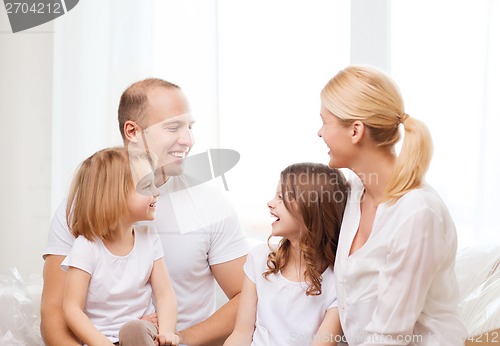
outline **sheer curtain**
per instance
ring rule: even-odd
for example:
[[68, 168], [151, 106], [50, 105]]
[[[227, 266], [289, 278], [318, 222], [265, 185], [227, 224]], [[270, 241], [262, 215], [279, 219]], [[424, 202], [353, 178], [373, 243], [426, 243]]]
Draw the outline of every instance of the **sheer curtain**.
[[[360, 63], [373, 61], [374, 49], [351, 49], [353, 41], [376, 24], [376, 19], [351, 21], [352, 11], [367, 11], [361, 0], [351, 8], [350, 2], [323, 0], [311, 2], [297, 1], [163, 0], [106, 2], [86, 0], [55, 22], [54, 55], [54, 100], [52, 202], [53, 209], [65, 194], [76, 165], [86, 156], [100, 148], [121, 143], [117, 126], [116, 111], [120, 94], [129, 83], [150, 76], [157, 76], [181, 85], [188, 97], [197, 122], [195, 129], [196, 144], [193, 153], [205, 151], [209, 148], [231, 148], [241, 153], [240, 162], [226, 174], [229, 193], [249, 235], [265, 239], [271, 228], [266, 203], [274, 193], [280, 171], [289, 164], [301, 161], [327, 162], [327, 147], [315, 136], [319, 125], [319, 91], [329, 78], [351, 62]], [[497, 1], [422, 1], [381, 1], [383, 18], [389, 10], [390, 25], [381, 29], [388, 31], [382, 56], [387, 56], [386, 65], [401, 88], [408, 113], [425, 121], [430, 127], [435, 143], [435, 154], [427, 179], [440, 193], [450, 208], [456, 222], [461, 246], [480, 235], [485, 239], [498, 239], [494, 215], [500, 207], [499, 170], [500, 139], [496, 133], [500, 119], [499, 76], [500, 15]]]
[[291, 163], [302, 161], [327, 161], [327, 149], [316, 133], [320, 125], [319, 114], [319, 91], [330, 77], [349, 62], [349, 3], [324, 0], [306, 3], [302, 1], [236, 1], [224, 0], [203, 2], [192, 0], [177, 2], [157, 0], [154, 73], [161, 77], [180, 83], [186, 92], [196, 117], [195, 134], [197, 142], [193, 151], [203, 151], [210, 147], [229, 148], [241, 153], [240, 162], [225, 175], [229, 190], [228, 195], [239, 213], [248, 236], [265, 239], [270, 231], [270, 219], [266, 204], [274, 194], [281, 170]]
[[280, 170], [290, 163], [301, 161], [327, 162], [326, 151], [323, 143], [316, 138], [319, 90], [330, 77], [350, 63], [366, 63], [373, 64], [391, 73], [401, 88], [409, 114], [421, 119], [429, 125], [435, 144], [435, 153], [427, 179], [439, 192], [453, 213], [462, 247], [478, 237], [488, 240], [498, 238], [493, 216], [499, 207], [499, 140], [495, 133], [499, 120], [499, 83], [498, 46], [500, 42], [498, 3], [494, 1], [382, 1], [372, 2], [357, 0], [350, 3], [323, 1], [307, 3], [296, 1], [211, 1], [201, 4], [195, 0], [178, 3], [158, 0], [155, 47], [155, 72], [167, 78], [171, 76], [186, 88], [199, 122], [195, 135], [204, 142], [196, 145], [197, 152], [212, 146], [231, 148], [241, 153], [240, 163], [226, 175], [231, 196], [249, 235], [265, 238], [269, 232], [269, 221], [266, 203], [274, 191]]
[[483, 84], [483, 93], [480, 118], [481, 126], [479, 162], [479, 175], [477, 185], [477, 195], [478, 203], [475, 210], [475, 218], [478, 236], [486, 240], [491, 239], [500, 240], [500, 235], [497, 214], [500, 207], [500, 137], [497, 132], [500, 127], [500, 12], [500, 5], [498, 1], [490, 0], [486, 12], [487, 34], [488, 40], [483, 48], [484, 56], [484, 67], [482, 72]]
[[142, 1], [128, 0], [112, 1], [86, 0], [80, 2], [73, 10], [54, 21], [54, 58], [52, 152], [52, 186], [51, 203], [53, 211], [67, 193], [69, 184], [78, 165], [81, 161], [96, 151], [109, 146], [122, 144], [117, 121], [117, 110], [120, 96], [123, 90], [134, 81], [150, 76], [152, 69], [152, 44], [154, 0]]
[[497, 133], [500, 123], [500, 5], [497, 1], [437, 1], [426, 0], [417, 2], [409, 1], [392, 1], [391, 60], [392, 74], [402, 90], [406, 103], [406, 111], [412, 116], [418, 117], [428, 124], [434, 140], [434, 155], [427, 181], [438, 190], [452, 212], [459, 235], [459, 246], [468, 245], [474, 238], [483, 241], [500, 241], [500, 234], [496, 214], [500, 207], [500, 138]]

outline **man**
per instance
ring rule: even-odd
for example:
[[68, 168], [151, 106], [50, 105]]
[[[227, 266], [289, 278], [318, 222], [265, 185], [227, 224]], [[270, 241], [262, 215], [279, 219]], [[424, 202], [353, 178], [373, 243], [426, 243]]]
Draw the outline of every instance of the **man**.
[[[177, 327], [183, 345], [221, 345], [233, 329], [243, 278], [243, 266], [248, 248], [238, 220], [233, 210], [218, 192], [203, 184], [193, 186], [188, 175], [182, 174], [184, 162], [193, 144], [191, 128], [194, 122], [186, 98], [177, 85], [158, 79], [146, 79], [130, 86], [122, 95], [118, 112], [120, 129], [125, 145], [144, 148], [158, 156], [159, 174], [157, 178], [162, 193], [158, 202], [155, 224], [161, 239], [165, 254], [165, 260], [171, 275], [177, 297], [179, 310]], [[69, 252], [74, 240], [69, 232], [65, 217], [64, 201], [53, 218], [47, 246], [44, 253], [44, 286], [42, 294], [42, 312], [41, 330], [46, 345], [81, 345], [65, 324], [62, 314], [62, 299], [64, 288], [65, 274], [60, 268], [61, 262]], [[215, 312], [214, 277], [230, 300]], [[144, 317], [154, 321], [155, 315]]]

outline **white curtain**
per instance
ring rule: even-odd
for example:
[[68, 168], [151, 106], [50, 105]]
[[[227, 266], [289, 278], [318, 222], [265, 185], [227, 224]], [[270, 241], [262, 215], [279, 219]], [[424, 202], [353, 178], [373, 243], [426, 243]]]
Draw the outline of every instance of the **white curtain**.
[[280, 171], [290, 164], [299, 161], [327, 161], [326, 147], [316, 135], [319, 125], [319, 92], [322, 86], [335, 72], [349, 63], [349, 3], [325, 0], [312, 2], [279, 0], [271, 1], [237, 1], [223, 0], [201, 1], [197, 0], [175, 1], [156, 0], [154, 74], [180, 84], [187, 93], [196, 119], [194, 152], [204, 151], [209, 148], [229, 148], [241, 153], [240, 163], [225, 175], [229, 190], [228, 195], [239, 213], [245, 229], [250, 237], [266, 238], [270, 231], [269, 214], [265, 204], [274, 194]]
[[500, 137], [498, 131], [500, 127], [500, 1], [490, 0], [486, 12], [487, 34], [488, 38], [484, 47], [484, 68], [482, 72], [483, 84], [483, 96], [481, 108], [481, 127], [479, 161], [479, 175], [477, 185], [477, 197], [478, 203], [475, 210], [475, 222], [478, 236], [486, 240], [492, 239], [500, 241], [500, 229], [497, 214], [500, 208]]
[[500, 234], [496, 214], [500, 208], [500, 138], [497, 133], [500, 122], [500, 22], [500, 5], [498, 1], [423, 1], [392, 1], [391, 65], [393, 76], [400, 86], [405, 99], [407, 113], [423, 120], [428, 124], [434, 139], [434, 155], [427, 181], [438, 190], [452, 212], [459, 236], [459, 246], [465, 246], [476, 240], [489, 242], [500, 240]]
[[[327, 161], [326, 146], [317, 137], [320, 89], [337, 71], [350, 63], [351, 29], [351, 8], [348, 2], [324, 0], [311, 2], [277, 0], [273, 1], [187, 0], [113, 1], [85, 0], [55, 22], [52, 205], [53, 209], [66, 193], [69, 180], [80, 160], [100, 148], [121, 143], [116, 118], [119, 95], [129, 83], [150, 76], [157, 76], [179, 84], [187, 94], [196, 120], [194, 153], [217, 147], [237, 150], [241, 155], [240, 163], [225, 175], [230, 195], [249, 235], [265, 239], [270, 230], [266, 203], [273, 195], [280, 170], [289, 164], [300, 161]], [[461, 245], [465, 245], [477, 236], [498, 239], [498, 227], [494, 221], [495, 212], [500, 208], [499, 169], [499, 74], [500, 14], [498, 1], [381, 1], [382, 5], [390, 8], [390, 69], [404, 96], [408, 113], [425, 121], [430, 127], [435, 143], [435, 152], [428, 179], [448, 204], [457, 225]], [[370, 22], [358, 21], [358, 25], [375, 25]], [[370, 62], [370, 50], [366, 50], [366, 62]], [[364, 62], [362, 56], [356, 56], [356, 63]]]
[[120, 94], [130, 84], [151, 75], [154, 7], [154, 1], [121, 0], [117, 1], [84, 0], [79, 2], [75, 8], [63, 16], [54, 21], [54, 68], [53, 101], [52, 156], [52, 211], [67, 193], [71, 179], [79, 163], [97, 150], [122, 143], [118, 127], [117, 112]]

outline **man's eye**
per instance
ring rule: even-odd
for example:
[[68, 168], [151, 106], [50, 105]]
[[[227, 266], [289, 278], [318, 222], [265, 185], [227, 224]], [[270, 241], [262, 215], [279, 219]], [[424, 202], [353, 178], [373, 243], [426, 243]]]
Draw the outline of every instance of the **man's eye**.
[[175, 132], [178, 131], [179, 128], [177, 127], [168, 127], [167, 130], [171, 132]]

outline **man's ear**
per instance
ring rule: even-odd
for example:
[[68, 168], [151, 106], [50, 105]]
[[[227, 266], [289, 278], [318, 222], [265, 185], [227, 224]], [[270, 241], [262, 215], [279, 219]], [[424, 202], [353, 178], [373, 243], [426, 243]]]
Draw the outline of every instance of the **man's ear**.
[[363, 137], [365, 132], [365, 127], [364, 123], [358, 120], [357, 120], [352, 123], [351, 128], [352, 129], [351, 136], [352, 143], [355, 144], [359, 143]]
[[125, 122], [124, 127], [124, 133], [126, 140], [130, 142], [136, 143], [138, 142], [138, 138], [137, 137], [140, 130], [138, 126], [134, 121], [129, 120]]

